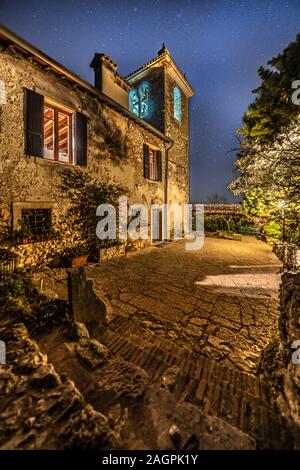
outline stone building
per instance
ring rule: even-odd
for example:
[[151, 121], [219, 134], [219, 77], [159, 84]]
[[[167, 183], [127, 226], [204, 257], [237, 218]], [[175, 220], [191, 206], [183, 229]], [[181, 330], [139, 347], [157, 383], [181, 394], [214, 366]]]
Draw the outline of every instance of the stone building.
[[[127, 77], [118, 74], [117, 66], [106, 54], [95, 54], [91, 64], [95, 74], [94, 86], [83, 80], [30, 44], [5, 28], [0, 27], [0, 186], [0, 213], [2, 242], [7, 244], [15, 232], [26, 222], [34, 233], [59, 224], [70, 203], [63, 187], [63, 173], [66, 168], [79, 170], [92, 177], [94, 181], [121, 184], [131, 203], [179, 203], [188, 202], [189, 192], [188, 115], [188, 100], [193, 94], [192, 88], [173, 60], [169, 52], [164, 45], [155, 58]], [[48, 250], [54, 247], [46, 240], [35, 241], [31, 249], [36, 255], [34, 263]], [[29, 250], [28, 242], [25, 248], [21, 246], [13, 248], [23, 254]]]

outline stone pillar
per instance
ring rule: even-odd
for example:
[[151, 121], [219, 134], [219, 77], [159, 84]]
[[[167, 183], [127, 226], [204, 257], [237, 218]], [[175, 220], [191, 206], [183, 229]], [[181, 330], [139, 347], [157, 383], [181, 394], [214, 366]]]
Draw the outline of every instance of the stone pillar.
[[74, 320], [85, 324], [92, 335], [94, 335], [96, 330], [106, 325], [106, 306], [102, 300], [95, 294], [93, 287], [93, 281], [86, 278], [86, 270], [84, 266], [68, 270], [68, 285], [70, 306], [74, 316]]

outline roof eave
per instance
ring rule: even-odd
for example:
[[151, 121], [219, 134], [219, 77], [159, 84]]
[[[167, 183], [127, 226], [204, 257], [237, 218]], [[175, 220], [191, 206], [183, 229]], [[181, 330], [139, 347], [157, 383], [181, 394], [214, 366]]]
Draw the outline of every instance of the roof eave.
[[70, 82], [74, 83], [86, 91], [96, 96], [106, 104], [133, 121], [140, 126], [164, 140], [166, 142], [172, 142], [167, 136], [157, 129], [141, 119], [132, 114], [131, 112], [115, 101], [102, 93], [96, 88], [87, 82], [41, 51], [28, 42], [17, 35], [2, 25], [0, 25], [0, 42], [8, 43], [19, 49], [23, 53], [33, 57], [41, 64], [48, 67], [58, 75], [67, 78]]

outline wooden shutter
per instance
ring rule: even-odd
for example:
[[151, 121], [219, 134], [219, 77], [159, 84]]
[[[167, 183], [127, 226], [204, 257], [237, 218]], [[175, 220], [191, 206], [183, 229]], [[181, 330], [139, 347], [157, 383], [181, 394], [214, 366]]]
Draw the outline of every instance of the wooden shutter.
[[87, 166], [87, 118], [84, 114], [77, 112], [74, 116], [74, 133], [75, 141], [74, 164], [82, 166]]
[[25, 154], [33, 156], [43, 156], [44, 138], [44, 127], [43, 123], [44, 111], [44, 97], [38, 93], [31, 90], [24, 88], [24, 123], [25, 145]]
[[147, 144], [143, 144], [143, 148], [144, 166], [144, 178], [148, 178], [148, 180], [150, 176], [149, 165], [149, 147]]
[[157, 150], [156, 155], [157, 173], [157, 179], [158, 181], [162, 181], [162, 166], [161, 151]]

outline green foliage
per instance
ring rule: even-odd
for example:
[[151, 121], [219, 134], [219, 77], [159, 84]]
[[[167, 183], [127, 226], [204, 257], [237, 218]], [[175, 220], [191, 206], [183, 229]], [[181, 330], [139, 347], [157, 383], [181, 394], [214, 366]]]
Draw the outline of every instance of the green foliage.
[[15, 244], [21, 244], [30, 242], [31, 243], [39, 241], [49, 241], [54, 239], [58, 236], [58, 232], [51, 227], [38, 234], [34, 233], [29, 225], [25, 221], [21, 221], [19, 229], [13, 232], [13, 239]]
[[0, 315], [6, 317], [12, 317], [18, 321], [24, 322], [30, 333], [37, 334], [52, 330], [53, 328], [67, 324], [73, 321], [72, 315], [67, 302], [58, 299], [52, 300], [41, 294], [32, 283], [29, 272], [19, 270], [4, 277], [0, 277]]
[[[285, 226], [285, 241], [299, 244], [300, 240], [300, 145], [300, 128], [298, 119], [300, 108], [290, 100], [293, 92], [292, 83], [300, 78], [300, 35], [298, 35], [296, 41], [292, 43], [277, 57], [269, 61], [270, 69], [259, 68], [259, 74], [261, 81], [261, 86], [255, 91], [256, 97], [245, 114], [243, 128], [239, 131], [243, 136], [235, 165], [235, 169], [239, 172], [238, 177], [230, 183], [229, 187], [235, 195], [244, 195], [244, 214], [252, 219], [261, 229], [263, 233], [275, 240], [282, 239], [283, 226]], [[280, 208], [280, 201], [284, 201], [284, 209]]]
[[96, 226], [98, 221], [96, 215], [96, 209], [101, 204], [111, 204], [117, 207], [119, 196], [124, 193], [119, 185], [111, 183], [105, 183], [96, 181], [82, 169], [76, 168], [64, 169], [62, 184], [62, 188], [67, 194], [71, 202], [70, 207], [65, 215], [64, 222], [68, 227], [68, 229], [74, 240], [74, 248], [78, 247], [82, 254], [94, 253], [98, 250], [99, 246], [109, 246], [115, 243], [115, 241], [100, 242], [96, 236]]
[[33, 306], [35, 317], [35, 321], [25, 321], [27, 327], [31, 334], [35, 335], [47, 332], [59, 327], [66, 325], [70, 325], [73, 321], [73, 317], [71, 312], [66, 302], [59, 299], [53, 300], [45, 300]]
[[213, 216], [204, 216], [204, 227], [205, 231], [211, 232], [220, 231], [232, 232], [236, 231], [236, 222], [233, 217], [229, 216], [215, 216], [211, 215]]
[[269, 222], [264, 225], [264, 233], [271, 238], [275, 239], [273, 240], [278, 240], [282, 238], [282, 226], [277, 222], [274, 221], [274, 220]]
[[260, 228], [261, 232], [274, 241], [282, 240], [283, 236], [283, 223], [285, 226], [285, 241], [298, 244], [300, 244], [299, 205], [291, 202], [283, 208], [280, 208], [281, 196], [280, 192], [263, 192], [262, 189], [256, 189], [247, 194], [243, 202], [243, 212], [248, 219], [252, 219], [256, 226]]
[[267, 62], [270, 68], [259, 67], [258, 74], [261, 80], [261, 85], [254, 92], [256, 96], [255, 100], [249, 107], [243, 118], [243, 127], [238, 131], [242, 135], [257, 142], [268, 142], [276, 137], [282, 128], [288, 125], [297, 118], [299, 111], [299, 107], [291, 102], [292, 82], [299, 79], [300, 75], [300, 64], [299, 60], [300, 52], [300, 34], [298, 34], [295, 42], [290, 43], [286, 49], [276, 57]]
[[88, 255], [88, 249], [86, 245], [84, 244], [78, 244], [78, 245], [73, 247], [69, 247], [64, 250], [64, 255], [72, 258], [77, 257]]
[[17, 308], [21, 306], [25, 302], [26, 294], [26, 284], [24, 275], [18, 271], [14, 272], [16, 273], [9, 274], [4, 277], [2, 276], [0, 279], [0, 309], [3, 309], [9, 306], [13, 308]]
[[242, 218], [234, 216], [224, 215], [225, 216], [218, 215], [220, 216], [214, 215], [204, 215], [204, 228], [206, 232], [214, 232], [237, 233], [255, 233], [255, 231], [251, 224], [247, 223], [247, 218]]

